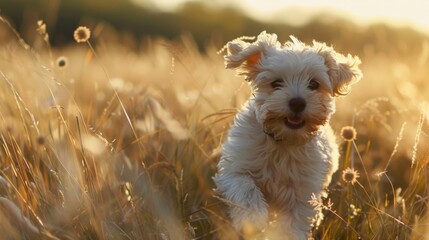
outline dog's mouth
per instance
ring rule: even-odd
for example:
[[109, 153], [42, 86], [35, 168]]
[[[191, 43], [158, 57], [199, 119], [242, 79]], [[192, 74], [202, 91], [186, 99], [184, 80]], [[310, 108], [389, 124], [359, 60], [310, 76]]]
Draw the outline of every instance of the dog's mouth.
[[305, 123], [304, 119], [298, 116], [290, 116], [285, 119], [285, 124], [288, 128], [293, 129], [297, 129], [302, 128], [305, 124]]

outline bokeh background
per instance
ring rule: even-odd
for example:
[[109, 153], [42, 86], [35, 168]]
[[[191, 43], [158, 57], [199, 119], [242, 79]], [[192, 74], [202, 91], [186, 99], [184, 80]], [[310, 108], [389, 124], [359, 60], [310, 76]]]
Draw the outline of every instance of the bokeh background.
[[393, 51], [404, 51], [405, 46], [418, 49], [420, 40], [428, 33], [429, 24], [425, 16], [426, 2], [417, 0], [407, 1], [342, 1], [338, 0], [320, 1], [280, 1], [276, 0], [258, 1], [249, 0], [229, 1], [224, 0], [206, 1], [172, 0], [151, 1], [147, 0], [44, 0], [0, 0], [1, 15], [9, 17], [20, 32], [30, 40], [34, 37], [35, 22], [42, 19], [46, 24], [54, 45], [66, 44], [73, 40], [70, 34], [79, 24], [86, 24], [103, 32], [103, 27], [113, 28], [122, 35], [139, 39], [150, 36], [160, 36], [170, 39], [178, 38], [183, 34], [190, 34], [201, 48], [214, 40], [218, 45], [238, 36], [246, 35], [253, 36], [265, 29], [269, 32], [275, 32], [283, 38], [291, 34], [307, 39], [315, 38], [338, 45], [339, 39], [343, 39], [341, 45], [347, 44], [348, 48], [364, 50], [367, 45], [374, 44], [376, 49], [382, 51], [389, 48]]

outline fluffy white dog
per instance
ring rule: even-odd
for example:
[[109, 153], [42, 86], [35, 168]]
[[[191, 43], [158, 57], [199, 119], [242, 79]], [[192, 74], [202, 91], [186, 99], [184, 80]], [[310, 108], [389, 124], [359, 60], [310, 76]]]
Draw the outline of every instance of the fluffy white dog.
[[322, 216], [309, 202], [314, 195], [319, 201], [331, 179], [331, 175], [337, 170], [339, 154], [335, 136], [328, 123], [335, 110], [335, 96], [347, 94], [350, 85], [360, 80], [363, 75], [358, 67], [360, 63], [359, 57], [345, 56], [341, 55], [325, 44], [314, 41], [312, 46], [306, 45], [294, 37], [283, 45], [278, 42], [276, 34], [267, 34], [264, 30], [252, 44], [239, 39], [227, 43], [227, 54], [225, 59], [226, 68], [236, 68], [239, 75], [243, 75], [252, 88], [252, 96], [236, 116], [232, 127], [222, 148], [218, 171], [214, 178], [218, 192], [231, 204], [230, 213], [234, 227], [240, 231], [251, 228], [261, 230], [268, 226], [270, 212], [276, 214], [277, 231], [283, 239], [306, 239], [315, 221]]

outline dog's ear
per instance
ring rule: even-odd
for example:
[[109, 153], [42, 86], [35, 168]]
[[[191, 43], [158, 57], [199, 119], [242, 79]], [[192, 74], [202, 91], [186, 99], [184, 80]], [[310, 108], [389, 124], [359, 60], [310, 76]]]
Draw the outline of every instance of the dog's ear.
[[260, 33], [255, 42], [251, 43], [246, 42], [239, 38], [228, 43], [226, 47], [227, 47], [227, 55], [224, 56], [226, 68], [233, 68], [237, 69], [237, 73], [244, 76], [247, 81], [253, 80], [260, 71], [260, 61], [268, 55], [270, 51], [280, 48], [280, 44], [277, 40], [277, 35], [273, 34], [268, 34], [264, 31]]
[[332, 85], [332, 91], [334, 96], [342, 95], [346, 95], [350, 90], [351, 85], [360, 81], [363, 75], [359, 67], [361, 60], [356, 56], [352, 56], [349, 54], [345, 56], [334, 51], [332, 47], [328, 47], [325, 43], [320, 43], [313, 40], [313, 47], [325, 60], [325, 64], [328, 68], [328, 74], [330, 78]]

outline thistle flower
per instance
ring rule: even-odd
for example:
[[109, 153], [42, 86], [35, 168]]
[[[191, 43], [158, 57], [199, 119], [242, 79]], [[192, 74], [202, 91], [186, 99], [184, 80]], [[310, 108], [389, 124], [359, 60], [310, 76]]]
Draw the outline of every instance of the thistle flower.
[[90, 29], [84, 26], [79, 26], [74, 32], [74, 38], [77, 43], [86, 42], [89, 40], [91, 33]]
[[342, 179], [347, 183], [351, 183], [352, 185], [357, 182], [357, 180], [360, 176], [359, 172], [358, 171], [353, 169], [354, 168], [346, 168], [342, 173]]
[[352, 141], [356, 139], [356, 137], [357, 133], [355, 128], [351, 126], [346, 126], [341, 129], [341, 137], [346, 141]]
[[61, 68], [65, 68], [67, 66], [68, 62], [67, 58], [63, 56], [62, 56], [58, 58], [56, 62], [58, 67]]

